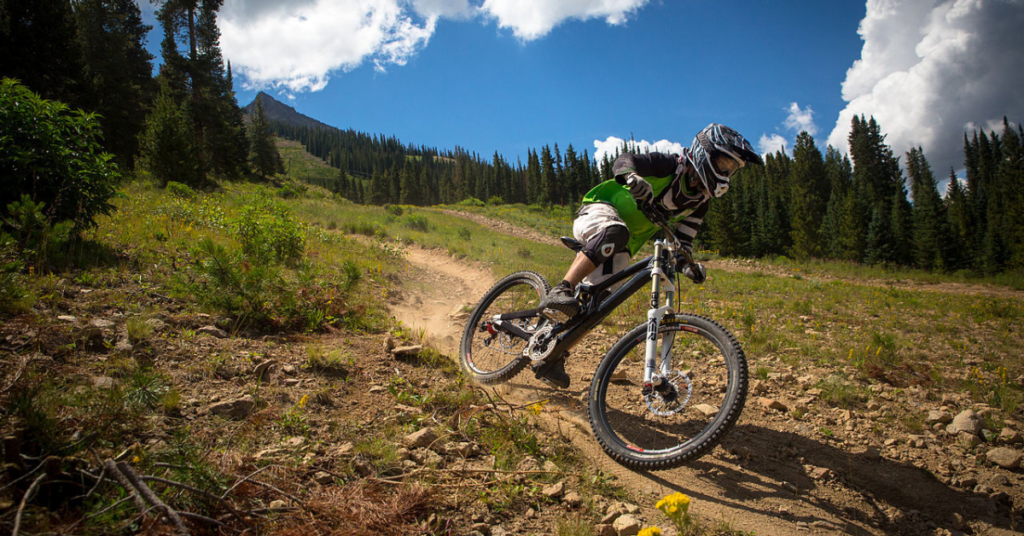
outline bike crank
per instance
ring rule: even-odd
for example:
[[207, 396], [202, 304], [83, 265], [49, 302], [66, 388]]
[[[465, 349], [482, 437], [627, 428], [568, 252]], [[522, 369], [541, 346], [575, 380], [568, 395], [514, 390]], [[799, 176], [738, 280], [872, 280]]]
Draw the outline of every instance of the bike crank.
[[527, 357], [533, 361], [542, 361], [552, 354], [556, 346], [557, 339], [550, 336], [553, 326], [547, 325], [535, 332], [531, 338], [524, 352]]

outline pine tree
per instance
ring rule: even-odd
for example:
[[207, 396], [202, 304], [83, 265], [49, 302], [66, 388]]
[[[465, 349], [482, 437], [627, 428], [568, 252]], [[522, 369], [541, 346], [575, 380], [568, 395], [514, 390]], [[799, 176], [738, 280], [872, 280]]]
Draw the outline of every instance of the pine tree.
[[144, 127], [146, 116], [157, 88], [152, 77], [152, 56], [145, 48], [146, 37], [152, 27], [143, 23], [140, 9], [134, 0], [75, 0], [74, 4], [88, 82], [95, 96], [92, 103], [94, 110], [99, 113], [104, 133], [104, 145], [125, 167], [132, 168], [139, 149], [138, 137]]
[[188, 100], [194, 135], [199, 152], [199, 166], [203, 173], [212, 172], [226, 178], [239, 178], [245, 171], [247, 151], [242, 115], [234, 96], [232, 79], [229, 67], [224, 64], [219, 45], [220, 32], [216, 24], [217, 14], [224, 0], [164, 0], [157, 13], [165, 34], [162, 44], [163, 63], [160, 77], [166, 80], [179, 104]]
[[155, 101], [153, 110], [147, 120], [146, 127], [140, 142], [140, 147], [144, 165], [164, 186], [171, 181], [179, 182], [194, 187], [204, 186], [205, 175], [198, 166], [197, 149], [191, 126], [188, 104], [179, 105], [174, 98], [171, 89], [164, 83]]
[[559, 187], [556, 174], [552, 152], [549, 146], [545, 145], [541, 150], [540, 162], [541, 170], [541, 197], [539, 202], [545, 205], [559, 203]]
[[792, 253], [796, 258], [803, 259], [820, 255], [822, 249], [819, 235], [829, 193], [829, 186], [825, 166], [820, 152], [815, 145], [812, 137], [806, 132], [801, 132], [796, 139], [793, 161], [789, 177], [791, 195], [789, 204], [792, 216], [791, 229]]
[[0, 78], [7, 77], [20, 80], [22, 84], [45, 99], [61, 101], [73, 108], [92, 108], [92, 96], [86, 78], [76, 21], [69, 0], [0, 0]]
[[275, 136], [269, 125], [261, 97], [257, 96], [255, 100], [250, 120], [250, 138], [252, 143], [250, 157], [254, 172], [264, 179], [275, 174], [284, 172], [284, 165], [275, 143]]
[[965, 251], [969, 242], [969, 224], [970, 214], [965, 191], [951, 166], [945, 199], [945, 209], [950, 230], [950, 268], [962, 268], [970, 259], [970, 254]]
[[911, 183], [911, 195], [913, 199], [912, 238], [914, 255], [913, 260], [915, 265], [926, 270], [949, 268], [949, 255], [950, 235], [942, 201], [939, 195], [934, 177], [922, 150], [919, 146], [907, 153], [907, 173]]

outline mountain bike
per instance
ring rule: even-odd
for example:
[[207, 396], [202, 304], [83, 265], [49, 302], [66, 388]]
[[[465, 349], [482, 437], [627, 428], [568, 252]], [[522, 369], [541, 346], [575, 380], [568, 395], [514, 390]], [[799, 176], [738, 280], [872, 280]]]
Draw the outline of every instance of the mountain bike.
[[[647, 470], [675, 468], [701, 456], [714, 447], [738, 419], [744, 405], [749, 381], [746, 360], [740, 344], [723, 326], [704, 316], [676, 312], [673, 303], [683, 267], [695, 264], [689, 252], [680, 245], [662, 213], [653, 216], [665, 236], [654, 243], [654, 253], [597, 285], [578, 285], [576, 296], [582, 305], [580, 313], [562, 324], [540, 315], [540, 306], [551, 287], [541, 274], [522, 270], [500, 280], [484, 295], [468, 319], [460, 345], [460, 363], [466, 374], [484, 386], [508, 382], [530, 363], [534, 368], [561, 357], [635, 293], [650, 283], [651, 295], [647, 319], [623, 335], [603, 357], [593, 376], [587, 397], [590, 426], [603, 450], [618, 463], [634, 469]], [[571, 238], [562, 237], [563, 244], [577, 252], [584, 246]]]

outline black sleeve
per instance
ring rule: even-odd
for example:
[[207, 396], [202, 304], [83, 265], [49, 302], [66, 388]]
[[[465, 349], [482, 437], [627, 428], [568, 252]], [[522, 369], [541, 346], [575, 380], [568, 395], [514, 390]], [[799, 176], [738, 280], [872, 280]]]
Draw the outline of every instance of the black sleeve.
[[678, 159], [676, 155], [654, 152], [652, 153], [640, 154], [622, 153], [613, 164], [613, 173], [617, 182], [624, 184], [626, 175], [633, 171], [642, 177], [665, 177], [674, 175], [678, 165]]
[[692, 251], [692, 242], [708, 211], [710, 203], [710, 199], [702, 203], [689, 215], [675, 223], [675, 235], [682, 243], [684, 248], [688, 251]]

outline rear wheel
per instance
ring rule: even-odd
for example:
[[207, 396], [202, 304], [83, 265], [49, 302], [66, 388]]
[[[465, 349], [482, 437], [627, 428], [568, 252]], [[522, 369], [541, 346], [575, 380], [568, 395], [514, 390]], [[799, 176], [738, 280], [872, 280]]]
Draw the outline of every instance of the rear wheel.
[[666, 469], [679, 466], [702, 455], [715, 446], [738, 419], [744, 404], [748, 382], [746, 361], [740, 345], [726, 329], [709, 319], [697, 315], [666, 315], [659, 329], [656, 374], [661, 372], [661, 354], [664, 343], [670, 345], [671, 370], [663, 376], [667, 383], [648, 394], [643, 393], [643, 374], [646, 349], [647, 325], [641, 324], [618, 341], [602, 360], [594, 376], [589, 397], [589, 417], [594, 432], [603, 449], [616, 461], [628, 467], [641, 470]]
[[[537, 309], [551, 288], [544, 277], [534, 272], [524, 271], [511, 274], [497, 283], [485, 294], [471, 314], [465, 328], [460, 347], [460, 363], [466, 374], [481, 384], [493, 384], [505, 382], [520, 372], [530, 360], [524, 354], [528, 341], [495, 327], [492, 323], [495, 315]], [[537, 314], [517, 319], [504, 321], [530, 335], [545, 326], [548, 321]]]

